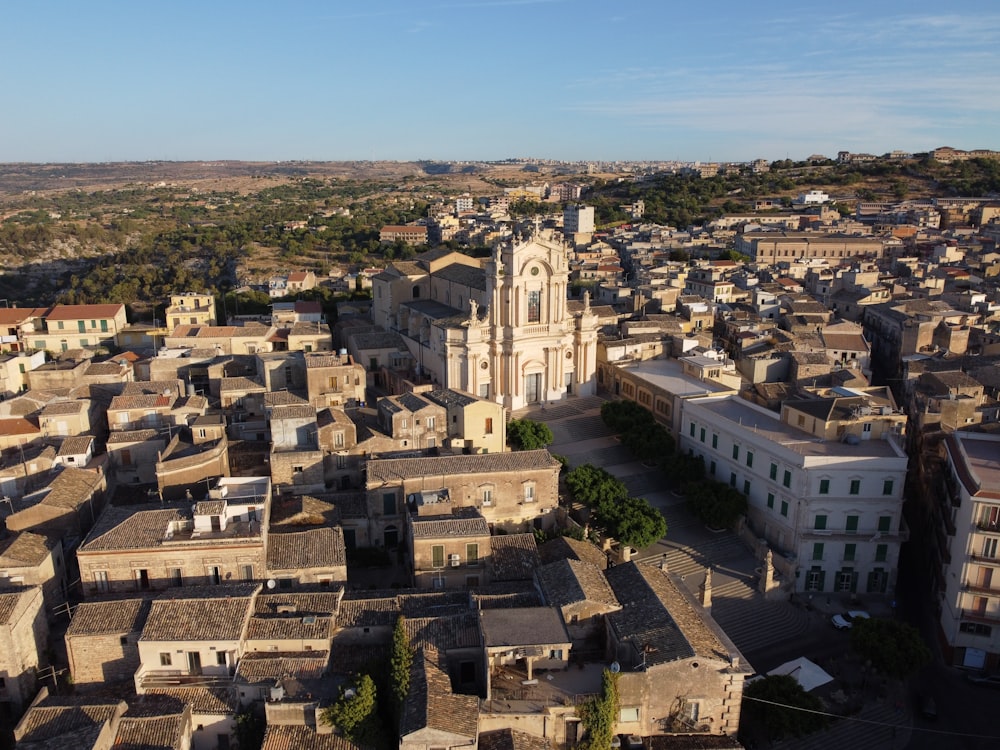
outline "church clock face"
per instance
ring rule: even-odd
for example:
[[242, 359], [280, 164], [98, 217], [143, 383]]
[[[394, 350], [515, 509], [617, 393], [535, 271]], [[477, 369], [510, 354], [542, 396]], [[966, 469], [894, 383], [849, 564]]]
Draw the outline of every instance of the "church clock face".
[[530, 272], [532, 276], [537, 276], [539, 272], [539, 268], [536, 266], [531, 268]]

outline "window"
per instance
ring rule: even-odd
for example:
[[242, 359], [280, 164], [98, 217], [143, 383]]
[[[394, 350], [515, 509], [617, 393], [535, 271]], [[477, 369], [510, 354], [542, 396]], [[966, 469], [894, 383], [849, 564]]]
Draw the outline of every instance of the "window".
[[216, 654], [217, 664], [221, 666], [226, 666], [228, 663], [228, 652], [224, 651], [218, 651]]
[[855, 588], [855, 576], [852, 568], [845, 568], [837, 573], [837, 591], [844, 592], [853, 591]]
[[78, 322], [78, 332], [82, 333], [86, 333], [86, 329], [85, 322], [81, 320], [79, 321]]
[[780, 509], [780, 514], [784, 517], [788, 517], [788, 505], [787, 501], [783, 500], [782, 499]]
[[749, 496], [750, 494], [751, 484], [749, 480], [744, 480], [743, 487], [743, 494]]
[[334, 448], [343, 448], [345, 444], [345, 437], [343, 432], [335, 432], [334, 435]]
[[694, 437], [696, 428], [694, 422], [691, 422], [689, 426], [689, 433], [691, 437]]
[[984, 538], [982, 550], [982, 557], [989, 558], [996, 558], [997, 546], [997, 538]]
[[94, 571], [94, 578], [97, 590], [100, 593], [104, 593], [110, 591], [109, 586], [108, 575], [106, 571]]
[[772, 480], [777, 480], [777, 475], [778, 467], [776, 463], [771, 463], [769, 470], [769, 478]]
[[881, 533], [889, 533], [891, 526], [891, 520], [892, 520], [890, 516], [880, 516], [878, 523], [878, 531]]
[[713, 449], [717, 449], [718, 447], [718, 434], [713, 434], [712, 436], [712, 440], [711, 444]]
[[849, 515], [846, 519], [846, 532], [852, 534], [857, 533], [859, 516], [854, 515]]
[[637, 722], [640, 720], [639, 715], [639, 707], [622, 707], [620, 710], [619, 722]]
[[541, 292], [537, 290], [533, 291], [529, 291], [527, 295], [528, 308], [527, 311], [527, 323], [536, 323], [540, 322], [540, 310]]
[[854, 561], [856, 558], [856, 544], [852, 543], [847, 543], [849, 544], [845, 544], [844, 551], [844, 561]]
[[493, 418], [486, 418], [485, 421], [484, 433], [488, 435], [493, 434]]
[[875, 562], [883, 562], [887, 561], [888, 545], [884, 544], [877, 544], [875, 552]]
[[854, 495], [860, 494], [860, 479], [850, 479], [850, 485], [849, 494]]
[[304, 465], [293, 465], [293, 472], [294, 474], [303, 473], [304, 469]]
[[734, 444], [732, 448], [732, 457], [735, 461], [739, 459], [740, 446]]
[[563, 660], [563, 649], [550, 649], [549, 659], [556, 660]]
[[706, 438], [706, 432], [705, 428], [700, 428], [699, 436], [700, 438], [700, 442], [704, 443]]
[[347, 465], [347, 456], [343, 454], [336, 454], [336, 469], [345, 469]]
[[753, 452], [748, 450], [746, 453], [746, 466], [752, 469], [754, 456]]
[[436, 568], [440, 568], [444, 567], [444, 545], [434, 545], [432, 548], [432, 567]]
[[466, 561], [468, 565], [477, 565], [479, 560], [478, 553], [478, 544], [474, 543], [468, 543], [466, 546]]
[[524, 502], [527, 503], [533, 502], [535, 498], [535, 492], [534, 494], [535, 487], [533, 483], [528, 483], [524, 485]]
[[396, 515], [396, 497], [395, 493], [383, 493], [383, 515]]
[[482, 502], [483, 506], [492, 506], [492, 499], [493, 489], [489, 487], [482, 489]]
[[825, 495], [829, 494], [830, 483], [830, 479], [821, 479], [819, 485], [819, 495]]
[[774, 508], [774, 503], [775, 497], [773, 493], [767, 493], [767, 506], [770, 510]]
[[782, 483], [784, 487], [789, 488], [791, 487], [791, 480], [792, 478], [791, 471], [785, 470], [783, 474], [783, 479]]
[[808, 571], [806, 577], [806, 583], [805, 587], [807, 591], [822, 591], [824, 584], [824, 571], [817, 566]]
[[241, 576], [244, 581], [254, 581], [254, 576], [253, 565], [249, 564], [241, 565]]
[[159, 654], [160, 666], [172, 666], [172, 657], [170, 653], [166, 652], [162, 652]]
[[813, 546], [812, 556], [811, 560], [822, 560], [824, 551], [824, 543], [814, 543]]
[[735, 473], [731, 471], [729, 483], [731, 487], [735, 488], [736, 484], [736, 480], [737, 478]]
[[989, 637], [992, 633], [992, 628], [988, 625], [978, 623], [962, 622], [960, 625], [960, 632], [969, 634]]
[[887, 496], [892, 495], [894, 483], [892, 479], [887, 479], [883, 481], [882, 495]]
[[815, 516], [814, 529], [819, 530], [825, 530], [827, 527], [827, 515], [819, 514]]
[[713, 460], [710, 463], [710, 474], [711, 476], [715, 476], [716, 470], [716, 462], [717, 461]]
[[209, 566], [207, 569], [207, 574], [208, 582], [212, 584], [217, 585], [221, 583], [221, 572], [219, 566]]

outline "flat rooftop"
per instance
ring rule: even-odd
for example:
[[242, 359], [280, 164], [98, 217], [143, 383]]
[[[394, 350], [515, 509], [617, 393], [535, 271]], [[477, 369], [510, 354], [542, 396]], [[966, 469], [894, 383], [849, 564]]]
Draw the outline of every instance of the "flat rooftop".
[[682, 365], [679, 361], [671, 359], [662, 360], [647, 360], [634, 363], [622, 367], [626, 372], [638, 374], [651, 385], [660, 388], [669, 393], [685, 398], [690, 398], [732, 392], [733, 389], [717, 383], [705, 382], [684, 374]]
[[873, 458], [899, 458], [905, 461], [907, 456], [892, 440], [865, 440], [853, 445], [840, 441], [823, 440], [780, 421], [780, 416], [761, 407], [756, 407], [743, 399], [735, 397], [698, 401], [696, 405], [709, 411], [721, 419], [737, 425], [779, 445], [807, 457], [841, 457], [850, 459]]

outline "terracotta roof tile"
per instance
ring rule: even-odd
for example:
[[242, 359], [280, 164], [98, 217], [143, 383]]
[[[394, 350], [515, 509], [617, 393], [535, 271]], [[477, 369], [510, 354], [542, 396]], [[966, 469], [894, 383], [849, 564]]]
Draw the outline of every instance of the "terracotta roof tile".
[[93, 601], [81, 602], [74, 612], [66, 633], [67, 637], [139, 632], [143, 626], [149, 611], [150, 599], [131, 598], [121, 600]]
[[329, 650], [282, 652], [250, 652], [243, 655], [238, 664], [237, 675], [248, 683], [273, 682], [284, 677], [293, 677], [299, 679], [318, 679], [325, 673], [329, 657]]
[[120, 721], [112, 750], [165, 750], [169, 748], [181, 748], [186, 746], [187, 717], [182, 714], [176, 714], [171, 716], [139, 717], [124, 717]]
[[529, 533], [498, 535], [490, 538], [491, 562], [493, 569], [493, 578], [498, 581], [515, 580], [530, 580], [540, 564], [540, 560], [534, 535]]
[[431, 475], [491, 474], [496, 473], [525, 471], [550, 468], [557, 468], [561, 465], [546, 449], [528, 451], [399, 459], [374, 459], [367, 462], [368, 479], [370, 483], [384, 482], [395, 484], [403, 478]]
[[214, 586], [185, 588], [176, 590], [153, 601], [141, 637], [145, 641], [236, 640], [240, 640], [253, 606], [254, 590], [247, 594], [248, 585], [239, 585], [230, 587]]
[[267, 543], [267, 565], [269, 570], [292, 570], [339, 566], [346, 566], [346, 550], [342, 530], [338, 527], [323, 527], [304, 531], [273, 533], [269, 535]]
[[261, 750], [301, 750], [305, 748], [312, 750], [362, 750], [361, 746], [355, 744], [345, 737], [337, 734], [319, 734], [312, 728], [307, 726], [287, 725], [269, 725], [266, 731]]

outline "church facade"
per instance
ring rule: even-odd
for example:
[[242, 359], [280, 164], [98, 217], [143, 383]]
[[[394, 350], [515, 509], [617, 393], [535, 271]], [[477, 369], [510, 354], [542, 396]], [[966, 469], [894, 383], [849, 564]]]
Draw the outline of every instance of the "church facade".
[[412, 356], [415, 371], [445, 387], [466, 391], [499, 403], [511, 411], [532, 404], [559, 401], [571, 395], [591, 395], [595, 392], [598, 320], [585, 295], [583, 303], [568, 301], [568, 248], [560, 240], [537, 231], [532, 237], [500, 244], [487, 262], [449, 251], [429, 251], [412, 261], [396, 262], [373, 279], [373, 319], [378, 326], [400, 334]]

